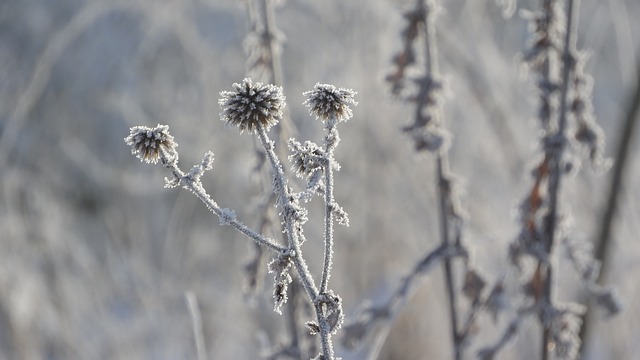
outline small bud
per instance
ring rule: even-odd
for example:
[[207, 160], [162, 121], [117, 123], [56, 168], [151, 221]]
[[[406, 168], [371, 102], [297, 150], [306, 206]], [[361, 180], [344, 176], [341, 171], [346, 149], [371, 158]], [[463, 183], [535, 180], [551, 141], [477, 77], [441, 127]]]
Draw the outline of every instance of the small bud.
[[339, 122], [349, 120], [352, 116], [352, 111], [349, 105], [358, 105], [354, 98], [356, 92], [350, 89], [340, 88], [339, 89], [332, 85], [317, 83], [313, 90], [303, 93], [308, 99], [303, 103], [309, 108], [311, 113], [316, 115], [317, 118], [325, 121], [333, 119]]
[[295, 175], [300, 178], [310, 177], [315, 171], [322, 168], [325, 157], [324, 151], [317, 145], [309, 140], [302, 144], [293, 139], [290, 139], [288, 143], [289, 148], [292, 153], [289, 157], [289, 159], [292, 164], [292, 169]]

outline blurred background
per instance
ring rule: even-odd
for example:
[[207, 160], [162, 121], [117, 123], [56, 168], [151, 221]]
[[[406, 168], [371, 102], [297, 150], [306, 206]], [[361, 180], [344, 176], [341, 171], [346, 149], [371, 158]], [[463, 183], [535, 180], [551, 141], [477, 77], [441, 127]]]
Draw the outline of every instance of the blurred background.
[[[215, 152], [215, 168], [202, 179], [208, 191], [221, 206], [234, 209], [242, 221], [253, 228], [258, 226], [254, 139], [219, 121], [218, 94], [246, 76], [244, 41], [250, 26], [246, 2], [227, 0], [1, 0], [0, 15], [0, 359], [196, 359], [192, 321], [184, 294], [190, 292], [197, 300], [207, 354], [210, 359], [257, 359], [273, 344], [286, 341], [285, 318], [271, 311], [272, 275], [265, 275], [264, 289], [250, 298], [244, 293], [245, 265], [255, 252], [250, 241], [219, 222], [192, 194], [180, 189], [163, 189], [165, 168], [140, 163], [123, 141], [131, 126], [168, 124], [178, 144], [183, 169], [199, 162], [206, 150]], [[416, 154], [400, 128], [411, 123], [412, 106], [393, 99], [384, 78], [390, 72], [392, 55], [401, 49], [402, 12], [410, 1], [388, 0], [317, 1], [288, 0], [276, 6], [276, 23], [284, 37], [282, 49], [283, 86], [298, 140], [322, 141], [322, 125], [308, 114], [302, 94], [320, 81], [357, 90], [354, 118], [340, 127], [342, 141], [335, 155], [343, 167], [336, 175], [336, 198], [349, 214], [351, 227], [336, 228], [336, 253], [331, 286], [343, 299], [347, 320], [363, 301], [383, 302], [422, 256], [439, 244], [433, 157]], [[501, 1], [446, 1], [437, 21], [440, 68], [448, 84], [443, 116], [453, 137], [450, 153], [451, 170], [458, 176], [463, 190], [462, 203], [468, 214], [464, 240], [473, 251], [471, 260], [490, 282], [505, 276], [517, 287], [518, 275], [507, 259], [508, 244], [518, 233], [517, 207], [531, 183], [529, 174], [538, 149], [534, 86], [517, 59], [527, 44], [527, 24], [518, 11], [537, 9], [537, 0], [517, 1], [515, 16], [505, 17]], [[594, 110], [607, 138], [606, 155], [614, 157], [621, 135], [640, 56], [640, 3], [634, 0], [581, 1], [578, 46], [593, 51], [585, 70], [594, 76]], [[603, 283], [616, 287], [626, 306], [622, 315], [609, 319], [594, 310], [583, 359], [634, 359], [639, 352], [640, 310], [635, 301], [640, 293], [640, 160], [637, 140], [631, 147], [612, 234]], [[378, 358], [382, 359], [450, 359], [447, 306], [442, 271], [439, 266], [426, 277], [392, 327]], [[595, 238], [602, 219], [612, 173], [598, 173], [587, 163], [563, 185], [563, 209], [570, 220], [569, 236], [589, 243]], [[316, 277], [322, 264], [322, 213], [318, 203], [311, 204], [304, 252]], [[577, 275], [558, 247], [557, 301], [586, 301]], [[499, 358], [537, 358], [539, 325], [530, 320]], [[472, 349], [495, 342], [509, 319], [503, 317], [494, 325], [487, 316]], [[344, 359], [364, 359], [367, 351], [342, 349], [336, 335], [337, 353]]]

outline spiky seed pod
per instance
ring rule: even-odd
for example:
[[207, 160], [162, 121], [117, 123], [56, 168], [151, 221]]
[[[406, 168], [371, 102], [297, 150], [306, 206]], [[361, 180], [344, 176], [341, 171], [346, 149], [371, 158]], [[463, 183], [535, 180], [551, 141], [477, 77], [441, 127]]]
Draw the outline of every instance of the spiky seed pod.
[[302, 93], [308, 98], [304, 103], [317, 118], [325, 121], [333, 118], [339, 122], [349, 120], [352, 116], [352, 111], [349, 105], [358, 105], [354, 98], [356, 92], [350, 89], [340, 88], [327, 84], [321, 84], [317, 83], [313, 90]]
[[124, 138], [125, 143], [130, 146], [132, 153], [142, 161], [149, 163], [157, 163], [162, 155], [161, 149], [170, 154], [174, 154], [178, 145], [175, 142], [173, 137], [169, 132], [169, 127], [166, 125], [158, 125], [154, 128], [143, 126], [135, 126], [130, 129], [130, 135]]
[[285, 98], [281, 87], [269, 84], [264, 84], [259, 82], [253, 83], [251, 79], [245, 78], [241, 83], [233, 83], [234, 91], [223, 91], [219, 93], [221, 97], [218, 102], [222, 110], [220, 114], [221, 120], [228, 124], [238, 126], [241, 132], [246, 130], [250, 133], [254, 133], [259, 125], [268, 131], [272, 125], [276, 125], [282, 117], [285, 104]]

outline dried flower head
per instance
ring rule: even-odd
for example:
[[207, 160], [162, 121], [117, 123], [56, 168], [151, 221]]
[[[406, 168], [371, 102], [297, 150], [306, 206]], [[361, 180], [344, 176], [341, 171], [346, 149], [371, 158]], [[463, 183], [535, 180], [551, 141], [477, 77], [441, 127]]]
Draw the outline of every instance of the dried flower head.
[[146, 126], [135, 126], [130, 129], [130, 135], [123, 139], [127, 145], [131, 146], [132, 153], [142, 161], [149, 163], [157, 163], [161, 157], [163, 149], [168, 154], [172, 155], [176, 152], [175, 148], [178, 146], [173, 137], [169, 132], [169, 127], [166, 125], [157, 125], [154, 129]]
[[274, 273], [274, 281], [275, 281], [273, 294], [274, 304], [274, 309], [277, 313], [282, 314], [281, 309], [288, 299], [287, 290], [288, 292], [288, 285], [293, 281], [289, 274], [289, 270], [292, 266], [292, 260], [291, 253], [285, 252], [286, 253], [281, 253], [268, 264], [269, 273]]
[[300, 178], [310, 177], [315, 171], [322, 168], [325, 157], [324, 151], [317, 145], [309, 140], [302, 144], [293, 139], [289, 139], [288, 146], [292, 153], [289, 157], [289, 159], [292, 163], [292, 169], [295, 175]]
[[350, 89], [338, 88], [332, 85], [318, 83], [314, 86], [314, 90], [308, 91], [303, 94], [308, 98], [304, 103], [317, 118], [324, 120], [334, 119], [338, 121], [346, 121], [352, 117], [352, 111], [349, 105], [358, 105], [354, 98], [356, 92]]
[[220, 114], [221, 120], [231, 125], [235, 125], [239, 127], [241, 132], [247, 130], [252, 134], [258, 127], [262, 127], [267, 130], [281, 119], [285, 105], [285, 98], [281, 87], [269, 84], [264, 84], [259, 82], [253, 83], [251, 79], [245, 78], [241, 84], [233, 83], [234, 91], [222, 91], [220, 94], [219, 104], [223, 110]]

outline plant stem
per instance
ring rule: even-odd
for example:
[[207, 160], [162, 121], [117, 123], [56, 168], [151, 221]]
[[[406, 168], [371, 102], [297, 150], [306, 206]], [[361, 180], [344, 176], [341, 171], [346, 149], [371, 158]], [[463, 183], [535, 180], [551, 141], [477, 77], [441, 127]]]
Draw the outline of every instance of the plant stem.
[[333, 136], [337, 136], [337, 131], [335, 127], [337, 121], [334, 117], [326, 122], [327, 134], [325, 140], [325, 181], [325, 200], [325, 229], [324, 238], [325, 248], [323, 269], [320, 290], [321, 294], [326, 293], [332, 265], [333, 245], [333, 215], [334, 199], [333, 186], [334, 182], [333, 177], [333, 160], [335, 145], [331, 145], [333, 142], [329, 138]]
[[[439, 198], [440, 226], [441, 246], [447, 246], [451, 245], [451, 239], [449, 231], [451, 222], [449, 209], [451, 202], [450, 182], [448, 178], [447, 157], [446, 152], [442, 152], [437, 155], [436, 162], [436, 170], [438, 178], [437, 190]], [[425, 74], [432, 82], [437, 76], [438, 69], [436, 41], [435, 38], [435, 26], [433, 23], [433, 18], [434, 4], [430, 2], [425, 3], [421, 0], [425, 15], [424, 24], [425, 38]], [[454, 349], [454, 359], [461, 360], [461, 348], [458, 333], [458, 316], [456, 306], [456, 295], [454, 287], [452, 260], [448, 257], [444, 258], [445, 281], [447, 289], [451, 327], [451, 333]], [[434, 114], [434, 120], [437, 126], [442, 126], [442, 118], [439, 107], [436, 107]], [[418, 111], [421, 111], [422, 105], [418, 104]]]
[[[184, 172], [178, 167], [175, 161], [170, 161], [166, 166], [177, 178], [181, 179], [181, 184], [188, 189], [206, 205], [212, 212], [218, 216], [222, 216], [222, 210], [219, 206], [209, 195], [204, 189], [199, 181], [194, 181], [188, 178]], [[279, 252], [283, 252], [287, 250], [287, 248], [279, 244], [274, 240], [266, 237], [249, 228], [241, 222], [235, 219], [228, 222], [233, 227], [238, 231], [242, 233], [246, 236], [252, 239], [258, 244]], [[163, 150], [163, 156], [167, 156], [166, 155]]]
[[[438, 156], [437, 161], [437, 169], [439, 180], [438, 185], [438, 189], [440, 208], [440, 218], [441, 246], [446, 247], [451, 245], [449, 226], [448, 205], [450, 193], [445, 187], [450, 186], [449, 182], [446, 177], [446, 158], [442, 156]], [[456, 305], [456, 296], [453, 277], [452, 262], [450, 257], [445, 257], [443, 261], [445, 273], [445, 280], [447, 291], [451, 328], [451, 334], [454, 346], [454, 359], [460, 360], [462, 355], [459, 342], [458, 325], [458, 317]]]
[[[297, 272], [306, 291], [310, 299], [314, 304], [319, 327], [324, 358], [326, 360], [334, 360], [333, 346], [331, 340], [331, 330], [323, 310], [323, 303], [317, 300], [319, 293], [303, 257], [297, 233], [294, 227], [294, 220], [289, 216], [285, 214], [284, 219], [289, 246], [293, 253], [292, 259]], [[278, 194], [283, 211], [292, 205], [288, 188], [286, 184], [282, 167], [275, 153], [273, 143], [268, 137], [262, 125], [258, 123], [257, 128], [257, 134], [266, 151], [267, 157], [272, 166], [274, 174], [274, 187]]]
[[[598, 281], [602, 281], [605, 277], [608, 269], [608, 254], [611, 242], [611, 232], [619, 200], [624, 190], [624, 177], [630, 148], [640, 109], [640, 62], [636, 69], [637, 78], [634, 91], [630, 99], [625, 121], [620, 134], [619, 145], [616, 153], [613, 174], [609, 187], [609, 192], [606, 206], [603, 217], [597, 237], [594, 241], [594, 259], [601, 264], [601, 268]], [[583, 325], [581, 329], [580, 336], [582, 346], [583, 348], [590, 334], [590, 317], [588, 311], [583, 317]]]
[[[545, 219], [545, 225], [544, 229], [545, 237], [544, 247], [547, 254], [551, 254], [558, 226], [558, 200], [560, 192], [562, 176], [562, 156], [566, 147], [566, 138], [565, 133], [567, 125], [568, 107], [567, 100], [569, 89], [569, 80], [574, 69], [575, 59], [574, 51], [575, 47], [575, 29], [577, 21], [575, 10], [578, 6], [577, 0], [567, 0], [567, 19], [562, 58], [562, 72], [558, 127], [553, 140], [554, 144], [551, 150], [547, 150], [547, 154], [550, 158], [551, 168], [548, 181], [549, 209]], [[544, 290], [543, 299], [546, 303], [551, 304], [551, 295], [553, 275], [551, 265], [547, 263], [544, 279]], [[542, 360], [547, 360], [550, 341], [550, 332], [547, 325], [543, 324]]]

